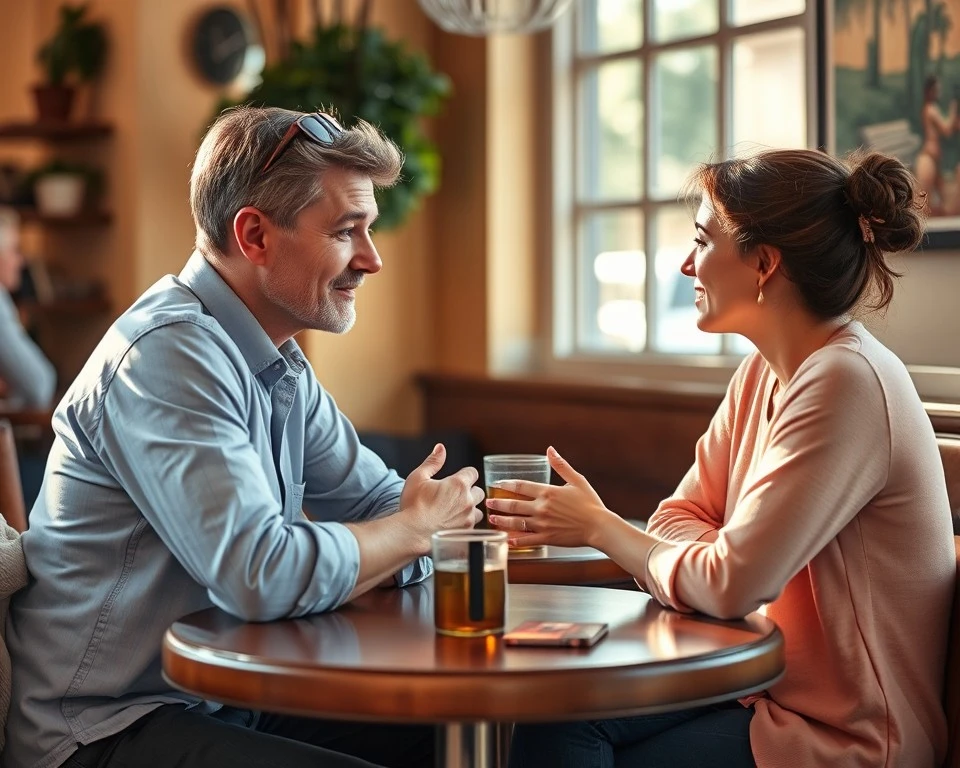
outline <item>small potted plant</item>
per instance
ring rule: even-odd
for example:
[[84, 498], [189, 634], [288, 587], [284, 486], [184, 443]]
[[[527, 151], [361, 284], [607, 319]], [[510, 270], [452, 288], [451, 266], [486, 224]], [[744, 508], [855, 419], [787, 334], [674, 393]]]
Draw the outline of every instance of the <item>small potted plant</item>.
[[40, 49], [37, 57], [45, 73], [45, 81], [33, 88], [39, 120], [62, 122], [69, 118], [77, 85], [90, 82], [102, 72], [106, 59], [108, 43], [106, 33], [102, 24], [86, 20], [87, 5], [73, 6], [65, 5], [60, 8], [59, 24], [53, 35]]
[[27, 188], [32, 191], [36, 209], [41, 215], [49, 217], [68, 217], [78, 215], [90, 201], [94, 193], [98, 190], [101, 176], [99, 170], [87, 165], [59, 159], [54, 159], [28, 173], [26, 180]]

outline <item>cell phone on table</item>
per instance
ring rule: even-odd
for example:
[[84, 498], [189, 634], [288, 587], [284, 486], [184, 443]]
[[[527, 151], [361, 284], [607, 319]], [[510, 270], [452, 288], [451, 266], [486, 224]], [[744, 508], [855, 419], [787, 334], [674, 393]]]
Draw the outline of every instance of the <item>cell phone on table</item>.
[[588, 647], [595, 644], [608, 633], [608, 625], [604, 623], [566, 622], [556, 622], [529, 620], [523, 622], [503, 636], [504, 644], [516, 646], [547, 646]]

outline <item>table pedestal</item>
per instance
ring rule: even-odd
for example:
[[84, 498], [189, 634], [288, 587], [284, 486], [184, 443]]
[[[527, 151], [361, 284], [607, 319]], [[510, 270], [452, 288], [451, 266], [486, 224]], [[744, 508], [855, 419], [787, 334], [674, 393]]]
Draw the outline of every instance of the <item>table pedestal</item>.
[[484, 721], [463, 723], [448, 723], [438, 726], [437, 737], [436, 764], [438, 768], [506, 768], [510, 734], [512, 730], [510, 724], [501, 724]]

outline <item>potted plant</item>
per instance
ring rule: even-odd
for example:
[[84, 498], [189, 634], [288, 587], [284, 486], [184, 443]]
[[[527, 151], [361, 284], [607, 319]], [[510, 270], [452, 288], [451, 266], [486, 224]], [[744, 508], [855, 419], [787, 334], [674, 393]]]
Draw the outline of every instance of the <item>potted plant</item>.
[[295, 40], [288, 34], [279, 59], [264, 69], [261, 82], [240, 101], [223, 100], [217, 111], [240, 102], [303, 111], [334, 108], [347, 126], [354, 118], [361, 118], [376, 126], [397, 144], [405, 155], [403, 173], [397, 184], [378, 193], [378, 227], [385, 229], [399, 225], [418, 204], [422, 196], [436, 190], [440, 172], [440, 154], [434, 143], [426, 135], [421, 124], [423, 117], [436, 114], [452, 90], [447, 76], [433, 71], [424, 54], [409, 51], [402, 43], [388, 40], [381, 31], [366, 26], [365, 13], [361, 11], [361, 22], [356, 25], [345, 24], [341, 18], [326, 26], [316, 22], [311, 39]]
[[73, 104], [76, 85], [93, 81], [101, 72], [106, 60], [108, 44], [105, 30], [102, 24], [86, 20], [87, 5], [73, 6], [65, 5], [60, 8], [59, 24], [52, 37], [40, 48], [37, 58], [45, 73], [45, 81], [33, 89], [40, 121], [62, 121], [68, 120]]
[[84, 164], [58, 159], [54, 159], [28, 173], [25, 182], [28, 190], [32, 192], [36, 209], [41, 215], [49, 217], [68, 217], [78, 215], [99, 189], [101, 174], [99, 170]]

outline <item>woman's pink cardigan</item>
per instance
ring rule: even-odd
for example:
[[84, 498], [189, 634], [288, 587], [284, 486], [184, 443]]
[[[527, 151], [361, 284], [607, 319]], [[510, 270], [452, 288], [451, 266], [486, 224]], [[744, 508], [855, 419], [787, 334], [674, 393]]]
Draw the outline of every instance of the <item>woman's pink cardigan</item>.
[[745, 701], [755, 707], [750, 740], [758, 768], [801, 768], [842, 767], [933, 768], [943, 762], [947, 729], [941, 702], [950, 607], [955, 579], [955, 555], [944, 475], [930, 421], [902, 362], [855, 321], [838, 330], [824, 347], [808, 357], [781, 393], [769, 366], [757, 353], [747, 358], [733, 378], [724, 401], [697, 447], [695, 462], [672, 498], [665, 500], [650, 520], [648, 532], [667, 541], [655, 545], [647, 561], [647, 588], [665, 605], [731, 619], [758, 609], [779, 624], [786, 641], [787, 668], [784, 678], [761, 696]]

